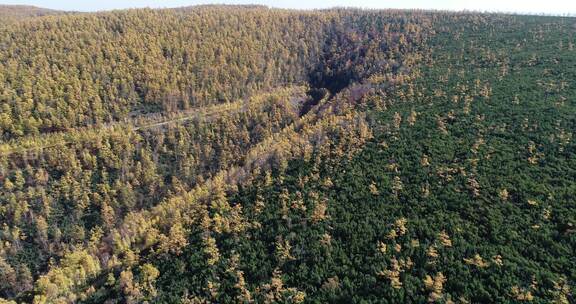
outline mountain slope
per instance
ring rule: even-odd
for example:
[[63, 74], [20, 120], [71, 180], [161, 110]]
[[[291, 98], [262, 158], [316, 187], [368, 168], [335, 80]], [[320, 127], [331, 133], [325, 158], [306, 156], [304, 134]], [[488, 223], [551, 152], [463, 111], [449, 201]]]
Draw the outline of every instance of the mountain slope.
[[[429, 42], [432, 54], [427, 64], [423, 64], [420, 75], [403, 90], [387, 98], [377, 98], [367, 120], [373, 121], [373, 137], [352, 159], [319, 154], [309, 159], [291, 163], [285, 171], [269, 176], [262, 173], [256, 183], [228, 199], [243, 206], [246, 222], [260, 224], [239, 237], [223, 234], [215, 237], [220, 258], [214, 266], [206, 262], [210, 255], [193, 247], [151, 263], [160, 270], [157, 287], [158, 301], [166, 303], [181, 301], [236, 302], [298, 302], [299, 296], [307, 303], [513, 303], [527, 301], [547, 303], [569, 303], [574, 301], [575, 262], [571, 254], [576, 249], [575, 220], [576, 172], [574, 135], [575, 125], [574, 54], [569, 37], [574, 34], [567, 19], [452, 14], [439, 16], [433, 27], [439, 31]], [[192, 237], [201, 238], [203, 233], [197, 230]]]
[[26, 303], [407, 303], [573, 302], [576, 289], [576, 226], [576, 147], [574, 143], [576, 99], [575, 29], [571, 18], [414, 11], [374, 11], [339, 9], [309, 12], [271, 9], [257, 6], [201, 6], [167, 10], [132, 10], [31, 20], [0, 30], [0, 126], [3, 140], [0, 146], [0, 218], [4, 224], [0, 233], [0, 297]]
[[[410, 68], [417, 62], [417, 42], [426, 39], [417, 14], [396, 12], [387, 14], [356, 11], [296, 12], [255, 7], [239, 8], [214, 6], [183, 10], [137, 10], [62, 17], [39, 21], [32, 20], [3, 30], [6, 46], [3, 50], [2, 115], [5, 142], [2, 146], [2, 201], [6, 202], [1, 216], [6, 225], [1, 266], [9, 278], [1, 287], [2, 296], [41, 303], [85, 299], [95, 291], [117, 291], [101, 284], [106, 278], [129, 274], [134, 257], [178, 252], [187, 244], [186, 233], [208, 214], [204, 209], [212, 199], [236, 191], [238, 185], [252, 183], [255, 172], [285, 167], [288, 161], [308, 156], [314, 151], [342, 141], [345, 153], [356, 151], [371, 133], [360, 105], [368, 95], [392, 90], [410, 76]], [[212, 108], [222, 108], [217, 117], [205, 116], [190, 119], [180, 116], [190, 112], [210, 113]], [[142, 52], [142, 32], [147, 33], [148, 52]], [[139, 302], [145, 294], [126, 297]], [[200, 37], [202, 43], [186, 37]], [[99, 122], [100, 113], [107, 119]], [[234, 212], [223, 216], [239, 216]]]
[[32, 17], [37, 17], [51, 15], [57, 15], [64, 14], [65, 12], [37, 7], [33, 6], [19, 5], [4, 5], [0, 4], [0, 20], [5, 21], [14, 21]]

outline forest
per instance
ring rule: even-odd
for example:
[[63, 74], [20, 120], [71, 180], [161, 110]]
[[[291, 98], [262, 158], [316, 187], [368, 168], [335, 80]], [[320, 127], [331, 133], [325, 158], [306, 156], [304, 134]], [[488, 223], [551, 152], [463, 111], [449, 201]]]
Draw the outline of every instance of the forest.
[[61, 12], [29, 7], [0, 6], [0, 277], [0, 303], [525, 303], [576, 303], [576, 83], [576, 18], [414, 10], [365, 10], [359, 9], [289, 10], [255, 6], [204, 5], [174, 9], [137, 9], [92, 13]]
[[57, 15], [72, 14], [72, 12], [66, 12], [25, 5], [6, 5], [0, 4], [0, 23], [5, 23], [13, 22], [32, 17], [37, 17], [53, 15]]

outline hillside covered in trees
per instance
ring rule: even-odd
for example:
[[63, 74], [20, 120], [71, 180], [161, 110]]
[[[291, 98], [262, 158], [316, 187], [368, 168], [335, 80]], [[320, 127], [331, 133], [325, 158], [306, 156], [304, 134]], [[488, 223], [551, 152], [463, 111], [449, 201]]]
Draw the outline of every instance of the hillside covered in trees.
[[572, 303], [576, 301], [576, 52], [576, 18], [416, 11], [335, 9], [312, 11], [279, 10], [258, 6], [199, 6], [164, 10], [143, 9], [81, 14], [35, 13], [0, 24], [0, 220], [0, 303]]
[[27, 18], [44, 16], [55, 15], [60, 15], [65, 14], [65, 12], [37, 7], [33, 6], [21, 5], [4, 5], [0, 4], [0, 23], [12, 22]]

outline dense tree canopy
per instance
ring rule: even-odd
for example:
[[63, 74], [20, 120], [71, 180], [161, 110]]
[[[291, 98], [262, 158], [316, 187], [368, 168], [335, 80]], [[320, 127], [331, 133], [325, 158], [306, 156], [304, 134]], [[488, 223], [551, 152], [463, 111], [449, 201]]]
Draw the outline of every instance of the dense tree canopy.
[[25, 19], [36, 17], [56, 15], [70, 14], [73, 12], [66, 12], [48, 9], [25, 5], [6, 5], [0, 4], [0, 26], [1, 26]]
[[576, 60], [574, 19], [566, 18], [412, 11], [339, 9], [316, 11], [289, 11], [256, 6], [201, 6], [166, 10], [149, 9], [27, 18], [0, 27], [0, 258], [0, 297], [22, 303], [457, 303], [574, 302], [576, 289], [576, 146], [573, 140], [576, 127]]

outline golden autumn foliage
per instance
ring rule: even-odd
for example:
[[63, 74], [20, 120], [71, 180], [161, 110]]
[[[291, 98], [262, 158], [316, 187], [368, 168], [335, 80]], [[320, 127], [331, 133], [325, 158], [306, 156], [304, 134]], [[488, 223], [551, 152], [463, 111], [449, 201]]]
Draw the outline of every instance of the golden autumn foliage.
[[495, 265], [499, 266], [503, 266], [503, 260], [501, 255], [496, 255], [492, 257], [492, 261]]
[[511, 289], [511, 294], [513, 298], [519, 301], [525, 301], [529, 302], [533, 300], [534, 298], [530, 290], [526, 290], [517, 286], [513, 286]]
[[387, 250], [387, 246], [386, 244], [382, 242], [378, 242], [378, 243], [377, 247], [379, 252], [382, 254], [386, 254]]
[[433, 276], [426, 275], [424, 282], [426, 288], [430, 293], [428, 298], [428, 302], [437, 302], [443, 299], [444, 295], [443, 294], [443, 286], [446, 281], [446, 277], [440, 272]]
[[266, 283], [259, 287], [257, 291], [257, 295], [262, 301], [262, 303], [272, 303], [285, 302], [292, 303], [296, 304], [304, 302], [306, 295], [304, 292], [300, 291], [295, 288], [286, 288], [282, 279], [282, 275], [281, 270], [275, 269], [272, 276], [270, 283]]
[[378, 190], [378, 189], [375, 183], [373, 181], [369, 186], [370, 193], [374, 195], [378, 195], [381, 193]]
[[442, 232], [438, 233], [438, 240], [442, 246], [447, 247], [452, 247], [452, 240], [451, 242], [449, 235], [444, 231], [440, 231]]
[[34, 303], [40, 304], [57, 302], [74, 297], [74, 289], [85, 284], [87, 280], [92, 278], [100, 271], [100, 265], [97, 259], [85, 251], [81, 251], [66, 255], [61, 263], [61, 267], [53, 269], [45, 275], [41, 276], [37, 282], [36, 289], [41, 295], [34, 298]]
[[217, 246], [216, 241], [213, 237], [207, 236], [203, 239], [204, 245], [204, 253], [206, 254], [207, 258], [207, 262], [209, 265], [213, 265], [217, 263], [219, 261], [220, 257], [220, 253]]
[[388, 279], [390, 282], [391, 287], [395, 289], [399, 289], [402, 288], [402, 283], [400, 280], [400, 276], [403, 270], [401, 265], [397, 259], [393, 257], [391, 260], [391, 264], [389, 268], [385, 270], [378, 272], [378, 275], [382, 276]]
[[479, 254], [475, 254], [472, 258], [465, 258], [463, 259], [466, 264], [475, 266], [479, 268], [484, 268], [489, 266], [489, 265]]
[[279, 239], [276, 242], [276, 256], [279, 262], [282, 263], [295, 259], [292, 255], [291, 252], [292, 246], [291, 246], [289, 241], [281, 238], [277, 238]]
[[321, 201], [317, 202], [313, 210], [311, 218], [313, 223], [314, 222], [319, 222], [327, 219], [328, 218], [327, 211], [328, 207], [326, 199]]
[[502, 201], [508, 201], [509, 195], [509, 193], [507, 189], [503, 189], [498, 192], [498, 194], [499, 196]]

